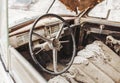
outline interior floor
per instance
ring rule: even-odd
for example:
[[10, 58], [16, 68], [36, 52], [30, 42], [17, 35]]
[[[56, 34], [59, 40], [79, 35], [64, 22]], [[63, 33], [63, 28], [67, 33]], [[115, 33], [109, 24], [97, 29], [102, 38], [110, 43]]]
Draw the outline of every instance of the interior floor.
[[77, 56], [76, 56], [72, 65], [68, 71], [69, 72], [64, 73], [61, 75], [59, 75], [51, 79], [50, 79], [48, 83], [62, 83], [60, 82], [69, 83], [120, 83], [120, 57], [115, 53], [107, 46], [102, 42], [100, 41], [94, 41], [92, 44], [88, 44], [85, 48], [77, 53]]

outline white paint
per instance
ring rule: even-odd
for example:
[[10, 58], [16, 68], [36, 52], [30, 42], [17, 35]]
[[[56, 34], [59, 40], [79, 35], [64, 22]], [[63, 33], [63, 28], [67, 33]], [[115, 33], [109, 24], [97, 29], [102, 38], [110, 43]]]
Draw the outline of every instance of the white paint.
[[95, 42], [91, 44], [90, 44], [85, 47], [85, 49], [81, 50], [78, 52], [76, 57], [75, 58], [73, 63], [86, 63], [84, 64], [88, 63], [88, 59], [93, 57], [94, 58], [98, 57], [99, 56], [103, 56], [103, 58], [105, 58], [107, 57], [104, 57], [104, 53], [102, 49], [99, 45], [99, 43]]

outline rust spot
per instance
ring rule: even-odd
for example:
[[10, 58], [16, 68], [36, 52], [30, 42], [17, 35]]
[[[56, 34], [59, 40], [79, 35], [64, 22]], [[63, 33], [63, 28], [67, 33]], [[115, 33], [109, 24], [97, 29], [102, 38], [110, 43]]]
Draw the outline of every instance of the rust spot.
[[72, 11], [76, 11], [78, 6], [78, 10], [82, 11], [83, 10], [89, 7], [91, 7], [104, 0], [60, 0], [68, 9]]

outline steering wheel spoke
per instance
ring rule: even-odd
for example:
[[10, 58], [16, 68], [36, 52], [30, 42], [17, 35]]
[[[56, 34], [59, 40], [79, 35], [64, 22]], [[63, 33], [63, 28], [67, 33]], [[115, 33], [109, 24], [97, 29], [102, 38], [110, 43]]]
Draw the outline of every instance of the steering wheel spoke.
[[56, 39], [59, 39], [62, 33], [64, 25], [64, 24], [63, 22], [60, 26], [60, 29], [57, 34]]
[[57, 73], [57, 51], [54, 47], [53, 52], [53, 68], [55, 73]]
[[61, 44], [65, 43], [69, 43], [71, 41], [67, 40], [64, 40], [66, 41], [60, 41]]
[[42, 36], [35, 32], [32, 33], [37, 36], [38, 37], [39, 37], [43, 40], [50, 43], [53, 42], [51, 40], [47, 38]]
[[39, 49], [36, 53], [35, 51], [35, 55], [39, 54], [43, 49]]

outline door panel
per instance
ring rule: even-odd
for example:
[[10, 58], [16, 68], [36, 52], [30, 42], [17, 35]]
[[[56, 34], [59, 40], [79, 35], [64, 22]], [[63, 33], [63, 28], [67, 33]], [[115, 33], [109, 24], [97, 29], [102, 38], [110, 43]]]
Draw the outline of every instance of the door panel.
[[25, 58], [20, 54], [16, 51], [17, 50], [11, 47], [10, 49], [11, 59], [11, 63], [10, 72], [13, 78], [15, 79], [16, 83], [47, 83], [45, 79], [37, 72]]
[[8, 44], [9, 46], [8, 39], [8, 21], [7, 14], [8, 16], [7, 10], [8, 12], [7, 7], [7, 0], [0, 0], [0, 52], [3, 60], [5, 64], [6, 69], [8, 70], [9, 64], [9, 58], [8, 53], [9, 55], [8, 48]]

